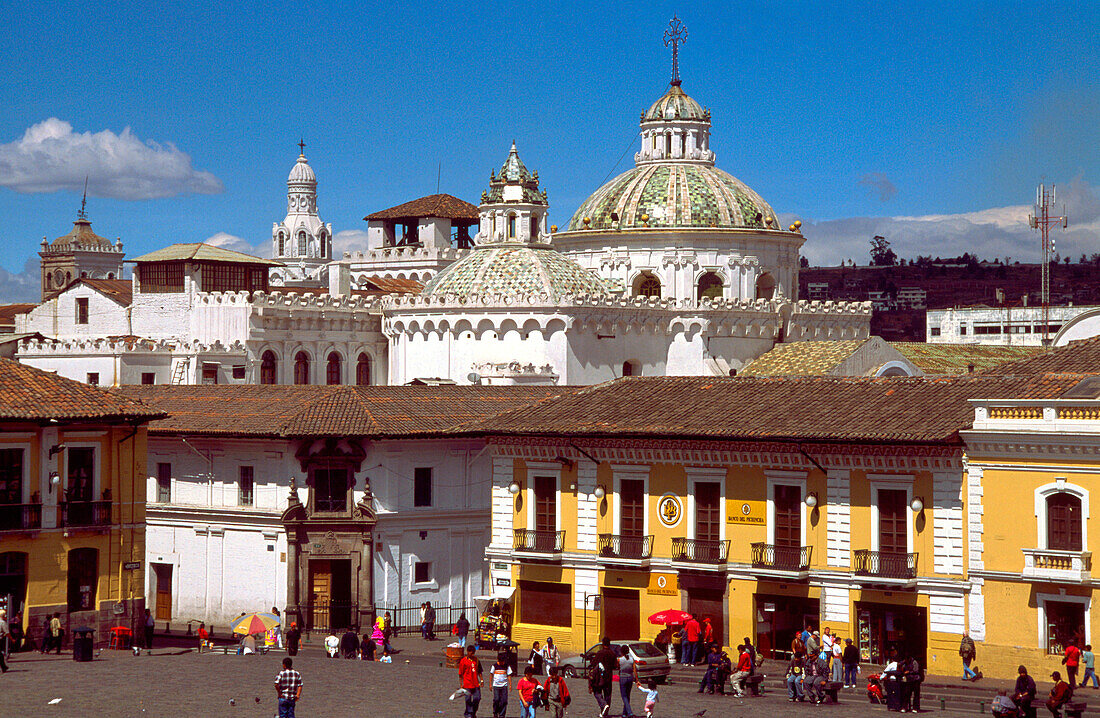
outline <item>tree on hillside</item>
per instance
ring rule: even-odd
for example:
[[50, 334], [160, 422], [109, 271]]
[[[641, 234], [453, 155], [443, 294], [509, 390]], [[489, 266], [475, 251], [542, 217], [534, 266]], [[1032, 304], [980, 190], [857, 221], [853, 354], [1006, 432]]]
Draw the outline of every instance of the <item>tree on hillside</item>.
[[888, 240], [883, 236], [875, 235], [871, 241], [870, 257], [872, 266], [895, 266], [898, 260], [896, 254], [892, 249]]

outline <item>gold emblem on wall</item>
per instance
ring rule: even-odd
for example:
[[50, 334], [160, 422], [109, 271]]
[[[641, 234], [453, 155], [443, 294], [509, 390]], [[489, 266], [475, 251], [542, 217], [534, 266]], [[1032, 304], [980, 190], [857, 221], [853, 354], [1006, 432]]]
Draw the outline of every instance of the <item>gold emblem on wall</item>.
[[658, 516], [662, 525], [668, 528], [672, 528], [678, 525], [683, 515], [683, 509], [681, 500], [677, 495], [670, 493], [666, 493], [659, 498], [657, 506]]

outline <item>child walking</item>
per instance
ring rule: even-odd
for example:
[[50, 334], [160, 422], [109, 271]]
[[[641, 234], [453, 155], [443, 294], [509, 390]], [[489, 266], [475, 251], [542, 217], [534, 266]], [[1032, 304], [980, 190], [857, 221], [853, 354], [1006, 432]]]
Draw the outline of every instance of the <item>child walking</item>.
[[529, 665], [524, 668], [524, 676], [517, 682], [517, 690], [520, 696], [521, 704], [522, 708], [521, 713], [521, 718], [536, 718], [536, 709], [541, 703], [541, 698], [539, 694], [541, 687], [538, 682], [534, 679], [534, 667]]
[[552, 664], [549, 668], [549, 676], [545, 682], [544, 689], [548, 705], [553, 718], [564, 718], [566, 710], [571, 701], [568, 689], [565, 682], [559, 674], [559, 667]]
[[659, 701], [657, 685], [655, 679], [650, 679], [644, 691], [645, 695], [645, 702], [644, 706], [646, 718], [652, 718], [654, 713], [656, 704]]
[[491, 678], [493, 694], [493, 718], [505, 718], [506, 714], [509, 694], [510, 678], [513, 672], [510, 666], [510, 661], [506, 652], [500, 652], [491, 670]]

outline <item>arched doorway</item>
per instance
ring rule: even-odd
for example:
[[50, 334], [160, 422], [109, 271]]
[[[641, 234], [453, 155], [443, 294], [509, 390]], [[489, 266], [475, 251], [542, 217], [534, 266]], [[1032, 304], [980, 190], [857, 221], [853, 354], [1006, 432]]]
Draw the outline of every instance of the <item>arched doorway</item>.
[[342, 361], [340, 355], [336, 352], [331, 352], [327, 358], [326, 381], [327, 385], [338, 385], [342, 383]]
[[635, 279], [633, 289], [634, 296], [651, 297], [655, 297], [660, 298], [662, 289], [660, 280], [655, 276], [648, 272], [643, 272]]
[[776, 286], [776, 282], [773, 276], [769, 273], [765, 272], [757, 278], [755, 296], [756, 299], [767, 299], [769, 300], [773, 298]]
[[300, 351], [295, 355], [294, 372], [294, 383], [300, 385], [305, 385], [310, 383], [310, 356], [304, 351]]
[[260, 383], [264, 385], [273, 385], [277, 383], [277, 360], [273, 351], [267, 350], [262, 354], [260, 372]]
[[365, 353], [361, 353], [358, 357], [356, 367], [356, 384], [360, 386], [369, 386], [371, 383], [371, 361], [369, 356]]
[[724, 291], [724, 283], [720, 275], [715, 272], [707, 272], [699, 278], [697, 286], [697, 300], [722, 298]]

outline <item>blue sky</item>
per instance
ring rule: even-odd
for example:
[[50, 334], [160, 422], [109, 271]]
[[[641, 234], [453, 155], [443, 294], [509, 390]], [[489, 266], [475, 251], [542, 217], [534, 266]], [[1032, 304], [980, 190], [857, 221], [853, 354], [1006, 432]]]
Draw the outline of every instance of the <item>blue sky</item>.
[[97, 233], [122, 238], [131, 257], [170, 243], [214, 239], [228, 246], [267, 248], [272, 223], [285, 215], [285, 181], [301, 136], [320, 181], [319, 208], [346, 248], [363, 241], [363, 215], [435, 191], [438, 171], [442, 190], [476, 203], [513, 139], [550, 194], [552, 222], [564, 225], [578, 204], [612, 172], [630, 167], [639, 115], [667, 87], [670, 57], [660, 38], [668, 20], [677, 13], [689, 29], [680, 62], [685, 91], [712, 110], [718, 165], [758, 191], [783, 218], [804, 220], [805, 253], [813, 262], [866, 261], [869, 236], [886, 233], [903, 256], [971, 252], [1033, 259], [1038, 243], [1021, 223], [1038, 181], [1059, 182], [1073, 225], [1060, 245], [1073, 254], [1100, 252], [1100, 44], [1100, 4], [1018, 3], [590, 3], [374, 3], [109, 5], [69, 2], [19, 4], [6, 9], [10, 37], [0, 93], [0, 211], [5, 219], [8, 249], [0, 259], [0, 300], [36, 294], [37, 278], [23, 274], [44, 235], [51, 239], [69, 231], [85, 174], [90, 174], [89, 213]]

